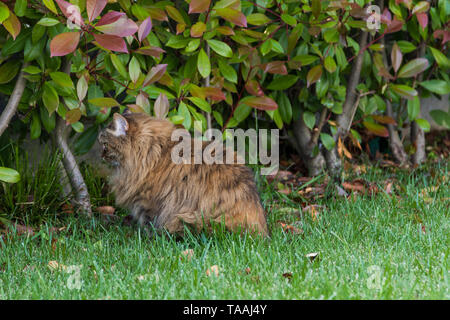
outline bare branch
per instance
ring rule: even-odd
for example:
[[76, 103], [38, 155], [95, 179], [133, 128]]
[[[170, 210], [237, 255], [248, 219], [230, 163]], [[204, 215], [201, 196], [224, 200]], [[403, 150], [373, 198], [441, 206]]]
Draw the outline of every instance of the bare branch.
[[[57, 116], [56, 125], [54, 132], [54, 140], [58, 148], [62, 153], [62, 163], [75, 196], [75, 201], [82, 211], [90, 216], [92, 215], [90, 197], [85, 182], [75, 158], [68, 144], [68, 138], [71, 127], [66, 125], [65, 121], [61, 117]], [[71, 62], [66, 60], [62, 71], [70, 75]]]

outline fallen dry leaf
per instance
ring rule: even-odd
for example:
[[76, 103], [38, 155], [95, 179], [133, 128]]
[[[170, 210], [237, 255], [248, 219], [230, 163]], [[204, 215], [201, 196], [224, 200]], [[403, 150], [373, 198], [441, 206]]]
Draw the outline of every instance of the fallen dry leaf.
[[322, 205], [318, 205], [314, 204], [313, 205], [309, 205], [303, 208], [302, 211], [305, 213], [309, 213], [314, 221], [318, 218], [319, 214], [319, 209], [322, 209], [326, 207]]
[[292, 274], [291, 272], [286, 272], [282, 274], [283, 277], [289, 280], [291, 279], [293, 275]]
[[266, 175], [268, 182], [277, 181], [287, 181], [292, 179], [295, 178], [295, 175], [288, 171], [282, 170], [277, 170], [279, 171], [275, 174]]
[[48, 266], [51, 270], [65, 271], [68, 268], [65, 266], [66, 265], [60, 264], [56, 261], [49, 261]]
[[113, 215], [115, 212], [115, 208], [111, 206], [99, 206], [101, 207], [97, 207], [97, 211], [102, 214], [105, 215]]
[[296, 234], [294, 235], [301, 234], [304, 232], [302, 230], [292, 225], [290, 225], [286, 223], [279, 221], [279, 222], [281, 226], [283, 231], [287, 233]]
[[182, 256], [183, 257], [180, 257], [181, 260], [186, 259], [187, 261], [191, 260], [194, 256], [194, 250], [192, 249], [188, 249], [186, 250], [185, 250], [181, 252]]
[[206, 275], [209, 276], [213, 275], [217, 277], [219, 276], [219, 267], [216, 265], [211, 266], [209, 269], [206, 270]]
[[66, 214], [72, 214], [74, 213], [74, 209], [72, 205], [67, 203], [66, 203], [61, 206], [61, 208], [62, 212]]

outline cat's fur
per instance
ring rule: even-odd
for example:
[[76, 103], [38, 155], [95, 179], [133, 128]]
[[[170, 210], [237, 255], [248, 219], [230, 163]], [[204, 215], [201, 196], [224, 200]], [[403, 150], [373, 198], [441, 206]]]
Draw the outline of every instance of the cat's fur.
[[112, 165], [113, 170], [109, 183], [116, 197], [116, 205], [128, 208], [136, 219], [141, 223], [151, 222], [156, 229], [166, 229], [169, 233], [183, 234], [185, 224], [194, 229], [210, 228], [212, 222], [221, 223], [230, 231], [248, 231], [268, 235], [265, 213], [260, 202], [251, 170], [244, 165], [234, 164], [175, 164], [171, 158], [171, 150], [176, 143], [171, 141], [171, 133], [177, 128], [167, 120], [156, 119], [144, 114], [132, 114], [122, 115], [115, 113], [112, 123], [99, 134], [99, 141], [103, 146], [103, 158]]

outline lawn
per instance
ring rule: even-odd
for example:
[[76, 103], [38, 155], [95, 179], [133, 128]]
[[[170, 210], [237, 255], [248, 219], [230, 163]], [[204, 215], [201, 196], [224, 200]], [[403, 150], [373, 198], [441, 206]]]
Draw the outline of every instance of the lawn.
[[[4, 186], [0, 194], [0, 216], [4, 225], [3, 235], [0, 241], [0, 299], [449, 299], [449, 203], [448, 162], [443, 162], [412, 170], [405, 170], [375, 166], [360, 174], [349, 172], [346, 179], [362, 178], [379, 189], [375, 195], [337, 196], [334, 187], [327, 187], [323, 193], [307, 198], [307, 192], [326, 181], [324, 176], [308, 185], [296, 186], [289, 195], [275, 191], [279, 185], [259, 179], [259, 187], [268, 215], [271, 239], [264, 239], [227, 233], [219, 230], [210, 235], [190, 235], [180, 241], [165, 235], [149, 237], [146, 232], [134, 226], [124, 226], [119, 219], [108, 222], [98, 213], [92, 218], [81, 217], [61, 208], [61, 201], [56, 198], [57, 179], [52, 179], [57, 167], [51, 162], [34, 169], [35, 176], [23, 174], [23, 181], [14, 186]], [[94, 206], [112, 204], [113, 197], [108, 194], [103, 180], [95, 177], [87, 167], [86, 172]], [[35, 225], [33, 235], [28, 235], [7, 225], [12, 220]], [[392, 193], [383, 192], [387, 178], [393, 179]], [[312, 210], [303, 209], [310, 204], [318, 205]], [[119, 210], [117, 216], [126, 214]]]

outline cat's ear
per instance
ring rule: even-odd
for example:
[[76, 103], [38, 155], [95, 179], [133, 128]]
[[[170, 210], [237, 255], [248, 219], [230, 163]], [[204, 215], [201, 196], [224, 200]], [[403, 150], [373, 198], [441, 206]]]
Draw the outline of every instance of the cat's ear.
[[121, 136], [125, 136], [129, 128], [129, 125], [126, 119], [122, 115], [118, 113], [114, 113], [113, 117], [114, 127], [114, 131], [112, 131], [112, 134], [117, 137]]

